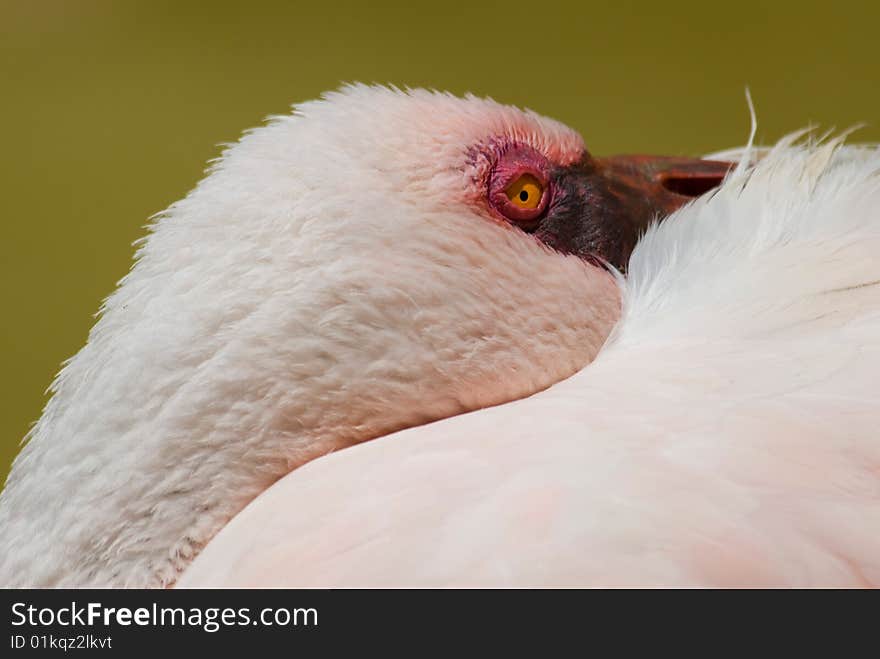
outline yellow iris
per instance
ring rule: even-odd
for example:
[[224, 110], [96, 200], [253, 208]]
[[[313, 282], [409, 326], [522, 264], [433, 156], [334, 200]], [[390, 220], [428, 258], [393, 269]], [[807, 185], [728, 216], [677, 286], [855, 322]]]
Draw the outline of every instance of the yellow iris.
[[535, 177], [530, 174], [523, 174], [510, 184], [505, 191], [505, 193], [512, 204], [519, 208], [531, 210], [537, 208], [541, 200], [543, 192], [543, 187], [540, 181]]

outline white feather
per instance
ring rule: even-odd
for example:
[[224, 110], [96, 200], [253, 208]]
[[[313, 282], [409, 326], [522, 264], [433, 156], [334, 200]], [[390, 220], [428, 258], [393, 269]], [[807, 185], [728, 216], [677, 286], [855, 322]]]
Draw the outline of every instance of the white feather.
[[573, 377], [527, 399], [408, 430], [314, 461], [277, 483], [234, 519], [193, 563], [178, 585], [417, 586], [570, 586], [575, 585], [880, 586], [880, 188], [880, 151], [841, 147], [837, 140], [799, 148], [786, 139], [750, 169], [740, 170], [722, 186], [649, 231], [631, 257], [623, 317], [596, 360]]

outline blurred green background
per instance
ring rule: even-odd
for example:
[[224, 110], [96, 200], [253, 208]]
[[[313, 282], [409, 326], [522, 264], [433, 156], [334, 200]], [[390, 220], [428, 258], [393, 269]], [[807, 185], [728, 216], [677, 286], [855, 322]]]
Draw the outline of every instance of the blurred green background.
[[[878, 3], [740, 2], [519, 2], [258, 2], [145, 2], [70, 0], [0, 0], [0, 130], [2, 134], [2, 251], [0, 285], [2, 379], [0, 397], [0, 479], [45, 401], [44, 392], [61, 363], [83, 344], [100, 302], [130, 266], [131, 242], [142, 235], [146, 218], [185, 194], [200, 177], [207, 160], [219, 154], [217, 144], [235, 140], [241, 131], [345, 81], [383, 82], [489, 95], [558, 118], [581, 131], [593, 153], [636, 151], [698, 154], [743, 143], [750, 127], [743, 91], [749, 84], [757, 107], [760, 141], [768, 142], [809, 123], [843, 128], [860, 121], [876, 122], [880, 88], [877, 60]], [[877, 141], [880, 135], [876, 124], [860, 132], [857, 139]]]

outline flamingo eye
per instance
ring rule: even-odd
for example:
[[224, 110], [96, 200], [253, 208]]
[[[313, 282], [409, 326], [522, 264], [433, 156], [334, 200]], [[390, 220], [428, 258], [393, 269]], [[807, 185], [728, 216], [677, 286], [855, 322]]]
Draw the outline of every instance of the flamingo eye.
[[511, 204], [518, 208], [525, 210], [532, 210], [537, 209], [541, 202], [544, 190], [543, 184], [533, 175], [527, 173], [520, 176], [512, 182], [508, 186], [505, 190], [506, 195]]
[[492, 208], [496, 213], [525, 231], [535, 230], [550, 205], [554, 192], [553, 180], [549, 177], [553, 166], [541, 153], [526, 145], [515, 145], [501, 152], [496, 161], [489, 177], [487, 189], [487, 196]]

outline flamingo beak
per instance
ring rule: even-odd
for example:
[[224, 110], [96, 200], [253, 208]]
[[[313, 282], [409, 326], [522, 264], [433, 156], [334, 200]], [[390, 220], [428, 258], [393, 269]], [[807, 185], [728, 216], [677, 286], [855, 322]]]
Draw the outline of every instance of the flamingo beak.
[[735, 163], [728, 162], [678, 157], [638, 155], [625, 155], [595, 159], [605, 177], [616, 182], [632, 196], [631, 203], [637, 208], [645, 204], [655, 211], [666, 215], [670, 214], [688, 202], [718, 187], [729, 172], [735, 167]]
[[735, 167], [736, 163], [679, 157], [636, 155], [621, 155], [597, 159], [598, 169], [602, 177], [609, 181], [608, 190], [617, 198], [617, 219], [622, 226], [620, 250], [616, 256], [616, 266], [625, 273], [629, 257], [637, 241], [652, 223], [663, 219], [694, 199], [703, 195], [720, 186], [727, 174]]
[[559, 193], [555, 210], [535, 231], [537, 238], [561, 251], [599, 262], [608, 263], [624, 273], [636, 242], [652, 223], [666, 217], [687, 203], [719, 186], [736, 164], [729, 162], [662, 156], [630, 155], [594, 158], [587, 155], [582, 161], [557, 171], [555, 178]]

